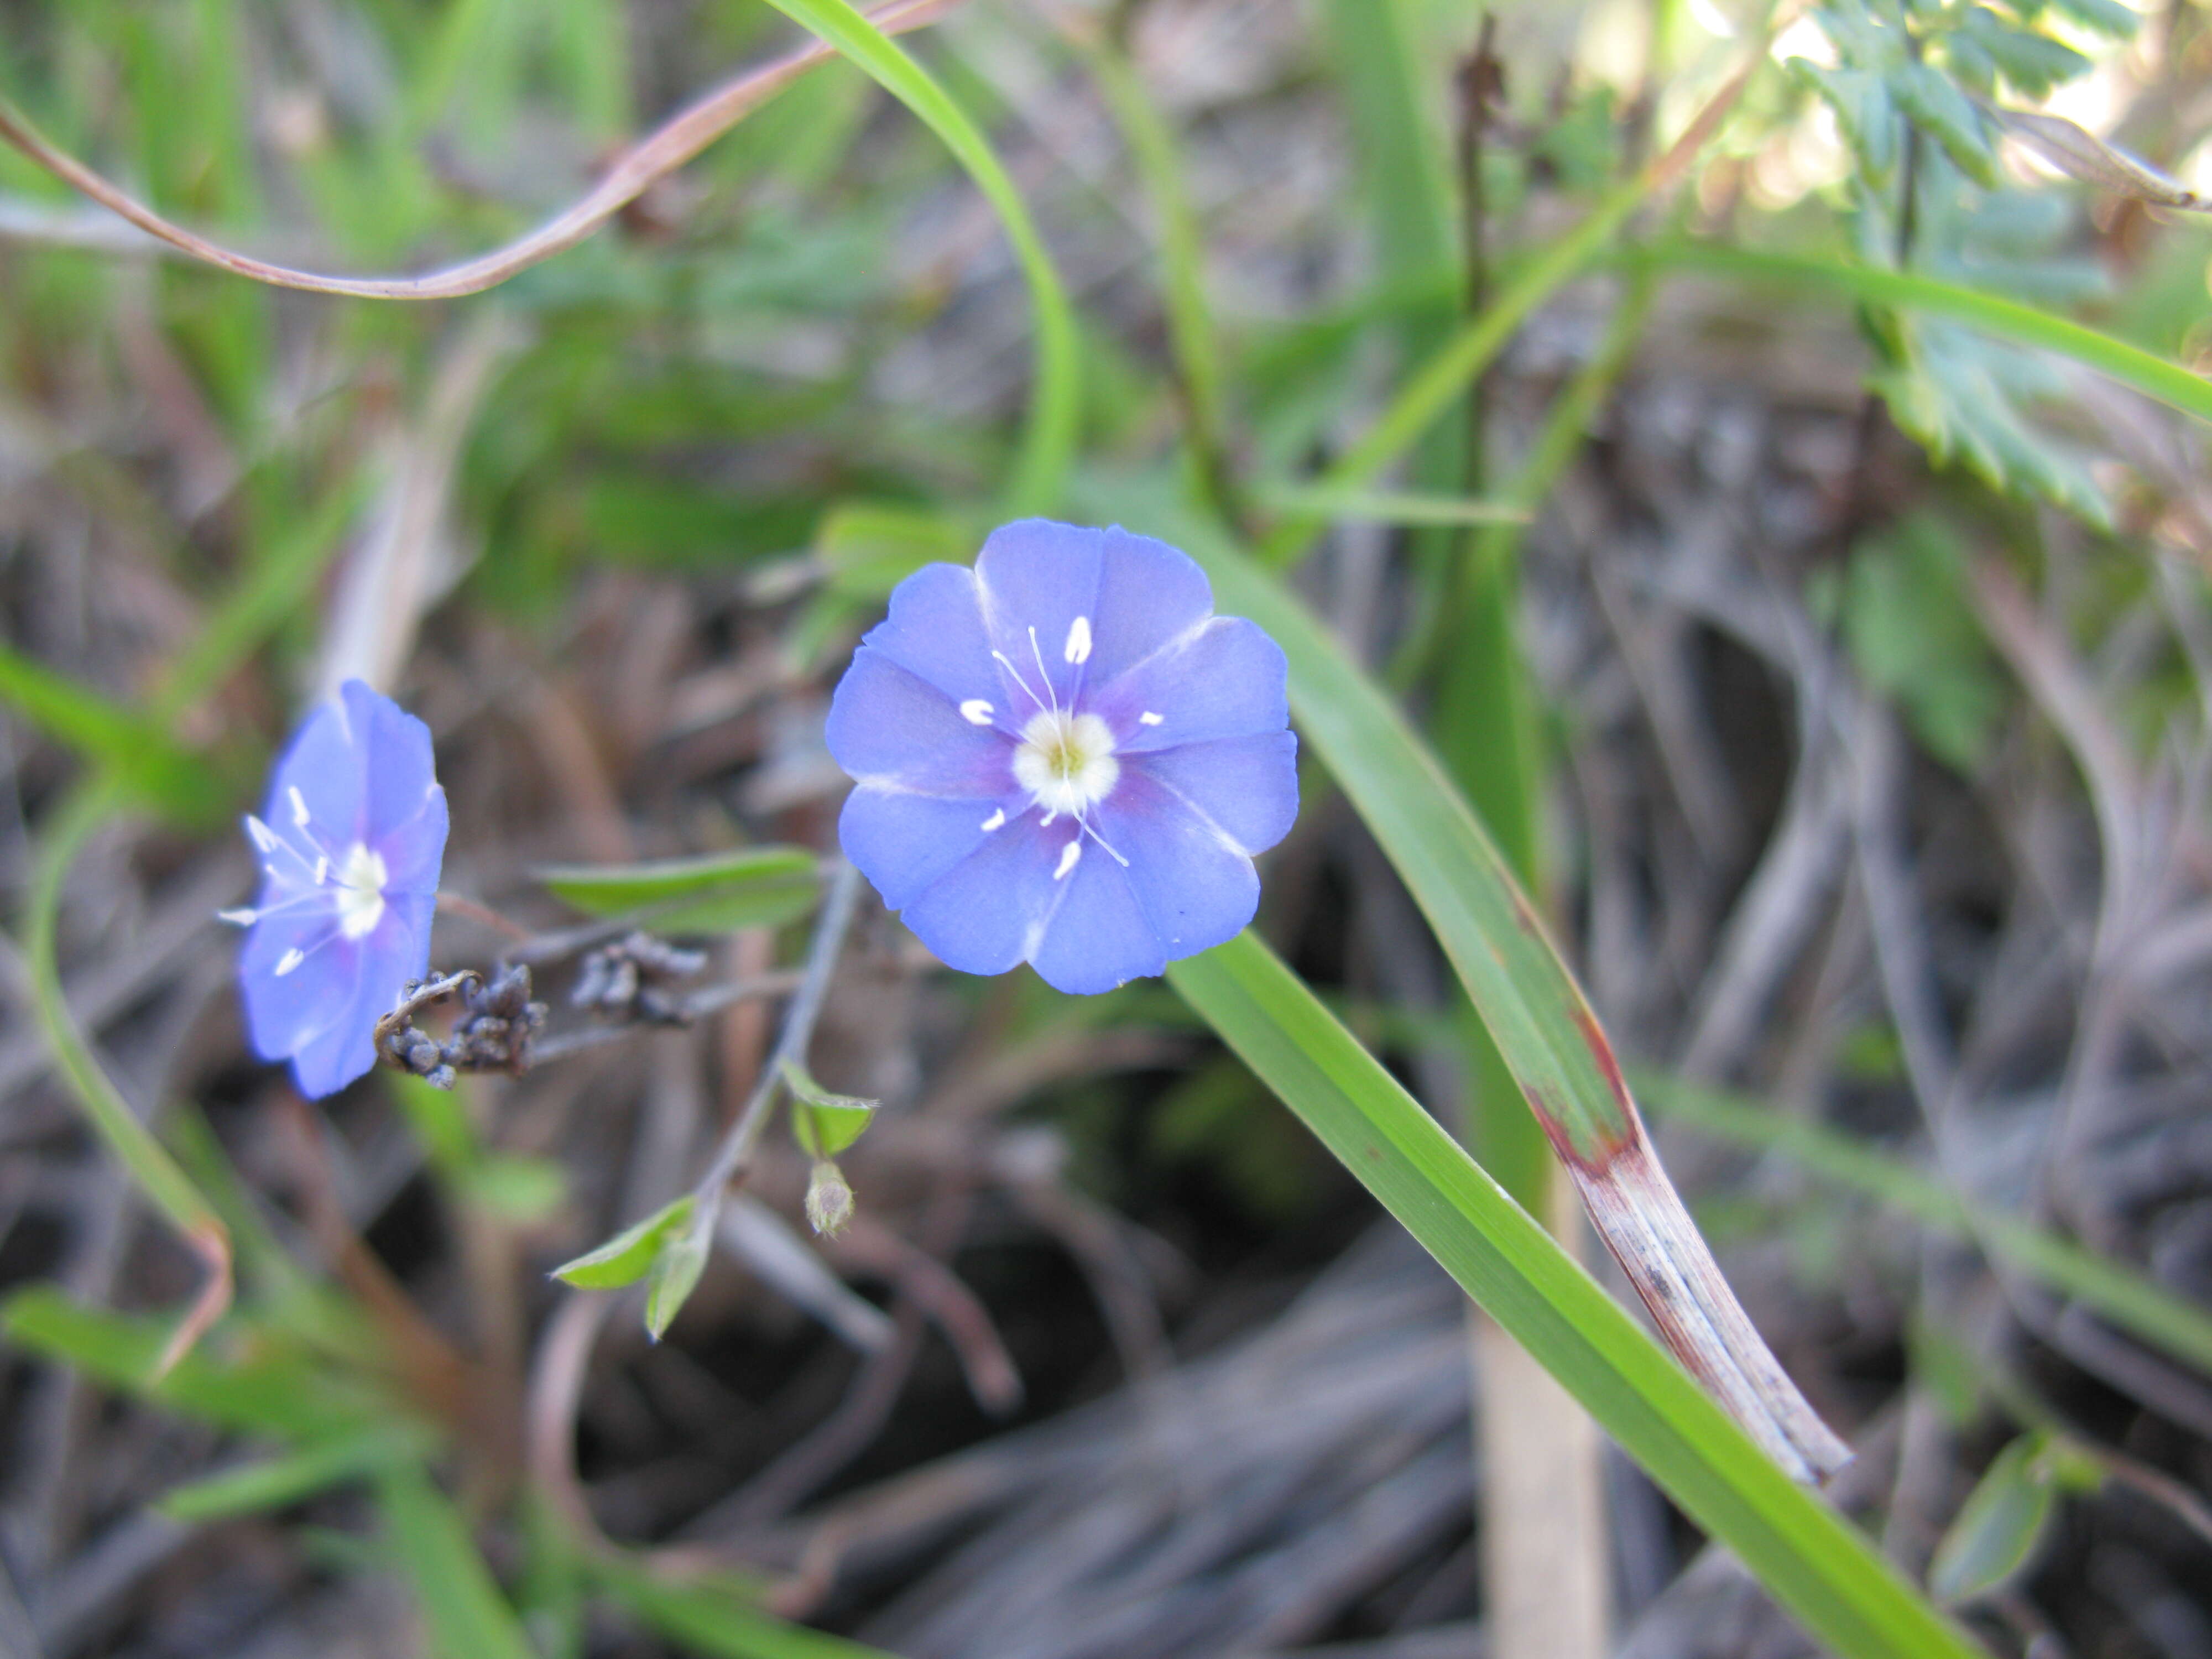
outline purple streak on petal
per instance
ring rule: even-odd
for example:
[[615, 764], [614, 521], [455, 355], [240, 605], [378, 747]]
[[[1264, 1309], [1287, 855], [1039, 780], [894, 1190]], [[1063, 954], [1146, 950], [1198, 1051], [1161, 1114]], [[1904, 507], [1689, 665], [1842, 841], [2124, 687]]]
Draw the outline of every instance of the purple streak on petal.
[[1127, 879], [1169, 960], [1179, 959], [1223, 943], [1249, 925], [1256, 909], [1259, 885], [1251, 859], [1224, 839], [1218, 829], [1143, 773], [1133, 771], [1097, 815], [1099, 831], [1128, 860]]
[[901, 912], [903, 921], [942, 962], [961, 971], [987, 975], [1006, 972], [1026, 958], [1035, 938], [1050, 917], [1062, 890], [1052, 881], [1052, 872], [1071, 824], [1064, 818], [1049, 831], [1040, 829], [1040, 814], [1012, 820]]
[[1124, 770], [1141, 773], [1182, 799], [1252, 855], [1274, 846], [1290, 830], [1299, 806], [1295, 735], [1286, 730], [1191, 744], [1129, 757]]
[[991, 646], [985, 633], [975, 573], [963, 567], [938, 563], [925, 566], [899, 583], [891, 594], [887, 618], [866, 634], [864, 643], [932, 685], [956, 703], [977, 697], [993, 702], [1001, 723], [1018, 731], [1030, 711], [1009, 707], [1008, 686], [990, 655]]
[[[1064, 708], [1085, 678], [1085, 666], [1066, 661], [1065, 653], [1072, 624], [1080, 616], [1097, 624], [1104, 531], [1028, 519], [994, 531], [979, 555], [975, 573], [992, 646], [1009, 659], [1022, 678], [1041, 696], [1055, 696]], [[1024, 698], [1024, 708], [1013, 725], [1018, 728], [1034, 709]], [[1039, 658], [1052, 692], [1038, 683]]]
[[1030, 961], [1041, 977], [1058, 990], [1076, 994], [1096, 994], [1114, 989], [1132, 979], [1164, 972], [1168, 957], [1127, 874], [1097, 843], [1085, 836], [1083, 852], [1073, 871], [1059, 884], [1066, 890]]
[[[1279, 647], [1257, 625], [1243, 618], [1219, 617], [1090, 693], [1085, 708], [1103, 717], [1115, 733], [1117, 752], [1136, 752], [1281, 730], [1287, 725], [1287, 662]], [[1158, 723], [1145, 723], [1140, 717], [1147, 712], [1160, 715]]]
[[827, 745], [838, 765], [857, 779], [884, 781], [915, 793], [951, 797], [998, 797], [1012, 789], [1012, 744], [1003, 732], [969, 722], [942, 692], [864, 643], [835, 691], [825, 729]]
[[[876, 889], [888, 908], [899, 911], [915, 902], [931, 885], [980, 848], [992, 835], [1006, 835], [1018, 825], [1026, 802], [1012, 795], [1002, 799], [927, 796], [862, 784], [848, 797], [839, 819], [839, 838], [845, 853]], [[1005, 815], [999, 830], [987, 831], [983, 826], [998, 812]]]
[[1213, 597], [1203, 570], [1189, 556], [1163, 542], [1115, 527], [1103, 532], [1100, 578], [1093, 621], [1095, 647], [1087, 667], [1086, 684], [1102, 687], [1125, 671], [1202, 624], [1212, 614]]

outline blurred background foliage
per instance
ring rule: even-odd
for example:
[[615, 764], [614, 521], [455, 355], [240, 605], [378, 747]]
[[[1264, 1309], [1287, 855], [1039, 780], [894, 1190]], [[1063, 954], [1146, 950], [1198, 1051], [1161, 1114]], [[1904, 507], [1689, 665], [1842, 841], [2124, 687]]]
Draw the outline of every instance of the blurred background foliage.
[[[234, 819], [305, 697], [362, 672], [431, 722], [454, 811], [447, 884], [541, 932], [599, 912], [541, 869], [832, 842], [840, 779], [819, 741], [829, 686], [901, 574], [973, 550], [1024, 452], [1033, 313], [999, 221], [935, 138], [847, 63], [817, 67], [578, 246], [474, 299], [415, 306], [277, 291], [179, 258], [0, 150], [0, 885], [19, 927], [0, 952], [0, 1279], [13, 1288], [0, 1414], [0, 1650], [37, 1654], [836, 1655], [861, 1640], [914, 1656], [1466, 1652], [1485, 1619], [1458, 1300], [1313, 1141], [1160, 986], [1074, 1003], [1030, 980], [954, 981], [867, 909], [814, 1050], [823, 1083], [887, 1103], [846, 1163], [860, 1218], [818, 1248], [799, 1222], [809, 1158], [774, 1144], [666, 1343], [543, 1275], [682, 1193], [773, 1039], [755, 997], [677, 1030], [601, 1023], [564, 1064], [447, 1095], [381, 1077], [312, 1112], [244, 1050], [214, 911], [248, 890]], [[1253, 539], [1410, 711], [1553, 918], [1609, 1030], [1640, 1061], [1668, 1153], [1762, 1330], [1861, 1457], [1834, 1494], [1899, 1563], [2004, 1652], [2212, 1656], [2212, 910], [2203, 789], [2212, 760], [2212, 490], [2185, 399], [2098, 374], [2035, 319], [2071, 319], [2200, 377], [2212, 359], [2212, 15], [2199, 0], [1832, 0], [1759, 16], [1702, 0], [1474, 6], [1460, 0], [969, 0], [906, 44], [985, 131], [1036, 215], [1077, 308], [1079, 446], [1058, 511], [1104, 519], [1195, 501]], [[796, 37], [754, 0], [0, 0], [0, 90], [57, 143], [172, 218], [264, 257], [319, 270], [416, 272], [498, 246], [563, 208], [663, 114]], [[1533, 1208], [1545, 1155], [1403, 886], [1323, 769], [1309, 763], [1302, 824], [1269, 864], [1261, 930]], [[1606, 1539], [1621, 1650], [1645, 1656], [1801, 1651], [1803, 1639], [1645, 1479], [1613, 1459]], [[87, 1074], [169, 1218], [221, 1217], [241, 1297], [196, 1352], [149, 1381], [198, 1272], [77, 1115]], [[1522, 308], [1385, 474], [1345, 477], [1360, 439], [1468, 319]], [[766, 975], [805, 953], [807, 897], [717, 920], [704, 984]], [[2026, 301], [2010, 331], [1861, 282], [1870, 270]], [[1668, 190], [1648, 172], [1750, 52], [1762, 65]], [[501, 940], [465, 915], [440, 933], [440, 966], [488, 959]], [[49, 980], [87, 1034], [76, 1065]]]

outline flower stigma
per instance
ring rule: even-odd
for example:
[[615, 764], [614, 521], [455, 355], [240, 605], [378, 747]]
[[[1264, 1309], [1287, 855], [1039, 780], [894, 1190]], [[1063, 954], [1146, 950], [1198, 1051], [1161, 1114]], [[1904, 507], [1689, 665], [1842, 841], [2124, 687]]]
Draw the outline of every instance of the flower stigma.
[[1111, 731], [1099, 715], [1042, 708], [1028, 720], [1012, 762], [1015, 778], [1051, 818], [1064, 814], [1079, 818], [1112, 790], [1120, 775]]

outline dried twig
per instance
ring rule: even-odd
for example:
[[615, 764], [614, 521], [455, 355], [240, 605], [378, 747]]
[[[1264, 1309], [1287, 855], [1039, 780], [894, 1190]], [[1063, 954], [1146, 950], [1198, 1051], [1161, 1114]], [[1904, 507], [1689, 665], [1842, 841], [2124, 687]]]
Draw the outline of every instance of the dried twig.
[[[656, 183], [689, 162], [739, 121], [808, 71], [836, 57], [835, 48], [816, 40], [765, 66], [743, 73], [686, 108], [623, 154], [590, 193], [542, 227], [509, 246], [446, 270], [416, 277], [356, 278], [319, 274], [271, 263], [221, 246], [170, 222], [46, 139], [12, 103], [0, 98], [0, 140], [4, 140], [50, 173], [167, 246], [201, 261], [270, 285], [331, 295], [407, 301], [437, 300], [480, 293], [580, 242]], [[935, 21], [957, 0], [896, 0], [869, 15], [876, 27], [890, 33], [908, 32]]]

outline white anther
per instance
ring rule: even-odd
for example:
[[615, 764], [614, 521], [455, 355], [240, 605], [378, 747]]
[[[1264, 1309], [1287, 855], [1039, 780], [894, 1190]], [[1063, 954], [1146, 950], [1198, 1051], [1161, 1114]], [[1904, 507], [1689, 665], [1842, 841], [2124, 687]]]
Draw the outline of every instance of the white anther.
[[988, 726], [992, 723], [994, 714], [993, 705], [987, 700], [976, 698], [963, 701], [959, 705], [959, 711], [965, 720], [976, 726]]
[[304, 952], [295, 947], [287, 951], [278, 962], [274, 970], [275, 976], [281, 977], [288, 975], [305, 961]]
[[1139, 723], [1144, 726], [1155, 726], [1164, 724], [1164, 716], [1157, 713], [1148, 711], [1139, 714]]
[[219, 910], [217, 914], [218, 920], [230, 925], [246, 927], [252, 925], [258, 918], [258, 912], [252, 907], [243, 907]]
[[1063, 654], [1066, 661], [1073, 665], [1080, 665], [1087, 661], [1092, 649], [1092, 638], [1090, 621], [1086, 616], [1078, 616], [1073, 619], [1068, 632]]
[[324, 884], [329, 874], [330, 862], [327, 856], [319, 856], [317, 861], [313, 872], [313, 884], [319, 886]]
[[1066, 842], [1062, 850], [1054, 876], [1055, 881], [1064, 879], [1075, 867], [1079, 859], [1082, 848], [1080, 836]]
[[248, 815], [245, 820], [249, 836], [258, 850], [264, 853], [275, 851], [278, 844], [278, 839], [266, 823], [255, 816]]
[[296, 786], [288, 787], [288, 795], [291, 805], [293, 820], [296, 827], [307, 828], [312, 821], [312, 816], [301, 793]]
[[1004, 826], [1006, 821], [1006, 815], [1002, 808], [994, 811], [990, 817], [984, 821], [981, 827], [985, 831], [994, 831]]

